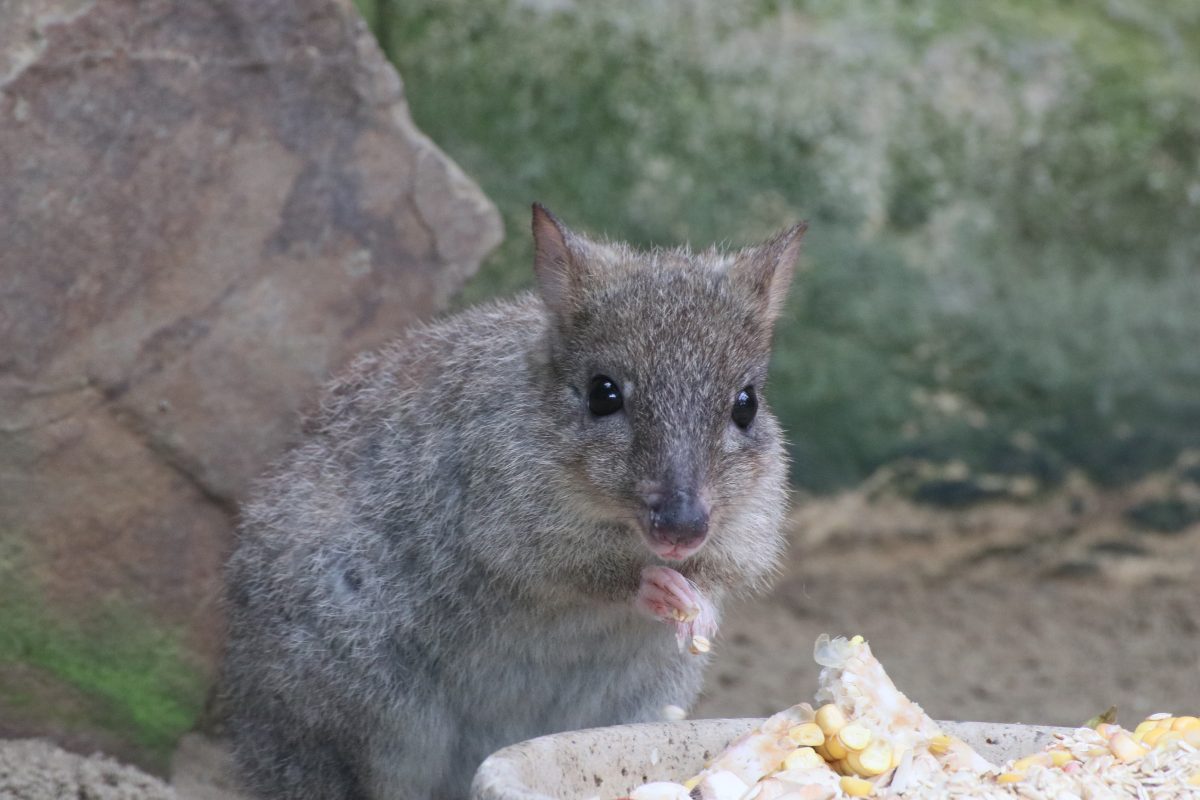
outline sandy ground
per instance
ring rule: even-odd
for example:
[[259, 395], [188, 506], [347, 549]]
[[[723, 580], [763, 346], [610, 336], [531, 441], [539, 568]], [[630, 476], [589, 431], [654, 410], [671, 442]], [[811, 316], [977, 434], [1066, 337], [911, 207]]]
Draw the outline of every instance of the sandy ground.
[[937, 718], [1075, 725], [1116, 704], [1122, 721], [1137, 721], [1155, 711], [1200, 712], [1200, 524], [1172, 534], [1140, 532], [1125, 519], [1124, 510], [1161, 489], [1152, 482], [1118, 494], [1102, 495], [1083, 486], [1035, 504], [993, 504], [961, 512], [936, 511], [895, 500], [870, 503], [862, 492], [804, 504], [795, 516], [790, 563], [770, 596], [731, 608], [704, 696], [694, 716], [763, 715], [812, 696], [818, 674], [811, 657], [813, 640], [821, 633], [865, 635], [899, 687]]
[[[770, 595], [731, 607], [716, 646], [705, 692], [694, 717], [761, 716], [811, 697], [817, 684], [811, 644], [819, 633], [864, 634], [901, 689], [939, 718], [1073, 725], [1115, 704], [1125, 723], [1159, 710], [1200, 712], [1200, 524], [1169, 535], [1139, 530], [1123, 513], [1138, 501], [1164, 492], [1161, 480], [1118, 492], [1102, 494], [1080, 483], [1033, 503], [993, 503], [953, 512], [915, 505], [870, 488], [832, 498], [801, 500], [793, 519], [790, 558]], [[196, 735], [186, 737], [173, 763], [172, 783], [180, 800], [227, 800], [235, 796], [227, 754], [219, 742]], [[70, 794], [70, 796], [140, 800], [156, 794]], [[17, 795], [20, 800], [42, 800], [43, 794]]]

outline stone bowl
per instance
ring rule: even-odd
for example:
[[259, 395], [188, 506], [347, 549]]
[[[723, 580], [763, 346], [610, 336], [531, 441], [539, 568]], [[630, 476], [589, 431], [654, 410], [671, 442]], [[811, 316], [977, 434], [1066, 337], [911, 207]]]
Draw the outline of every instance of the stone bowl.
[[[550, 735], [519, 743], [498, 751], [483, 762], [474, 778], [471, 793], [473, 800], [583, 800], [590, 798], [618, 798], [644, 783], [657, 780], [682, 780], [700, 770], [705, 762], [721, 752], [730, 741], [761, 723], [760, 719], [716, 719], [617, 726]], [[966, 741], [986, 758], [996, 764], [1042, 749], [1056, 732], [1066, 732], [1071, 729], [1026, 725], [971, 722], [942, 722], [943, 730]]]

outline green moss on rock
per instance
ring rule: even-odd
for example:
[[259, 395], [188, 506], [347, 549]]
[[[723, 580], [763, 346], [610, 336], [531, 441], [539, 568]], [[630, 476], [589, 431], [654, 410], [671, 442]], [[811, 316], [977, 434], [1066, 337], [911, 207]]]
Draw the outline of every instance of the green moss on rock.
[[[180, 632], [165, 628], [144, 611], [116, 603], [105, 603], [90, 611], [87, 625], [71, 620], [49, 608], [37, 588], [16, 577], [11, 564], [0, 564], [0, 605], [6, 610], [0, 617], [0, 672], [22, 670], [36, 675], [43, 689], [34, 696], [27, 681], [0, 681], [0, 705], [35, 712], [29, 716], [50, 729], [56, 724], [85, 736], [90, 730], [105, 739], [127, 742], [147, 766], [163, 768], [179, 737], [194, 725], [208, 689], [204, 673], [188, 658]], [[30, 704], [61, 696], [61, 707], [29, 708]], [[61, 684], [61, 693], [45, 686], [56, 682]]]

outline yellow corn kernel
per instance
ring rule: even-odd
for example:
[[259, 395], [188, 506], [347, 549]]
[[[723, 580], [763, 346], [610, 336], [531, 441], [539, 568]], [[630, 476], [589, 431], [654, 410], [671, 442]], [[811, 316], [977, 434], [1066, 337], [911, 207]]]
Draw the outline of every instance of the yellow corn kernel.
[[1119, 726], [1109, 723], [1101, 722], [1095, 726], [1096, 732], [1102, 737], [1106, 739], [1110, 737], [1119, 730]]
[[686, 610], [674, 608], [670, 611], [674, 619], [679, 622], [690, 622], [695, 620], [699, 615], [701, 609], [697, 606], [691, 606]]
[[1183, 733], [1171, 730], [1173, 731], [1166, 731], [1163, 735], [1159, 737], [1155, 745], [1154, 749], [1166, 749], [1178, 742], [1183, 740]]
[[1192, 716], [1177, 717], [1172, 725], [1172, 731], [1185, 732], [1194, 729], [1200, 729], [1200, 718]]
[[867, 797], [873, 792], [874, 786], [871, 782], [857, 777], [849, 776], [845, 776], [840, 779], [841, 790], [851, 797]]
[[782, 769], [786, 770], [793, 769], [804, 769], [822, 767], [825, 763], [821, 756], [811, 747], [802, 747], [787, 755], [782, 763]]
[[824, 746], [832, 761], [839, 761], [847, 757], [848, 751], [844, 744], [840, 740], [837, 736], [830, 736], [826, 738]]
[[847, 760], [855, 772], [864, 777], [872, 777], [883, 774], [891, 768], [893, 754], [892, 749], [888, 743], [883, 741], [876, 741], [862, 751], [852, 751], [847, 755]]
[[816, 747], [822, 745], [825, 741], [825, 737], [819, 725], [814, 722], [799, 724], [789, 729], [788, 736], [796, 745], [803, 747]]
[[929, 751], [935, 755], [941, 755], [948, 752], [952, 744], [952, 738], [944, 734], [938, 734], [931, 738], [929, 745]]
[[694, 776], [683, 783], [683, 786], [690, 792], [699, 784], [701, 780], [701, 776]]
[[1147, 732], [1157, 727], [1157, 723], [1152, 720], [1145, 720], [1137, 725], [1133, 732], [1136, 738], [1141, 738]]
[[1200, 787], [1200, 771], [1194, 773], [1187, 779], [1187, 783], [1192, 786]]
[[1013, 763], [1012, 771], [1024, 773], [1028, 771], [1030, 767], [1035, 765], [1042, 766], [1047, 766], [1051, 763], [1049, 754], [1043, 753], [1039, 753], [1018, 759]]
[[692, 636], [689, 648], [689, 651], [694, 655], [704, 654], [710, 652], [711, 648], [711, 642], [707, 637], [697, 634]]
[[847, 758], [842, 758], [834, 764], [835, 768], [840, 774], [853, 776], [856, 774], [854, 769]]
[[826, 737], [831, 737], [847, 724], [845, 716], [839, 707], [834, 704], [827, 704], [819, 708], [815, 713], [815, 721], [824, 733]]
[[1057, 749], [1050, 752], [1052, 764], [1057, 767], [1062, 767], [1074, 760], [1074, 757], [1072, 753], [1066, 750], [1061, 749]]
[[1109, 746], [1113, 754], [1122, 762], [1130, 762], [1141, 758], [1146, 755], [1148, 749], [1134, 740], [1128, 733], [1118, 732], [1113, 735], [1109, 741]]
[[824, 744], [814, 748], [817, 753], [827, 762], [831, 762], [836, 760], [832, 756]]
[[1014, 783], [1022, 780], [1026, 777], [1023, 773], [1009, 772], [1000, 774], [997, 778], [997, 783], [1004, 784]]
[[1200, 750], [1200, 726], [1186, 731], [1183, 734], [1183, 740], [1191, 746]]
[[1165, 716], [1156, 720], [1157, 727], [1164, 730], [1171, 730], [1176, 718], [1171, 716]]
[[1160, 727], [1156, 727], [1143, 734], [1141, 741], [1148, 747], [1153, 748], [1157, 744], [1159, 740], [1167, 731], [1167, 730]]
[[856, 723], [850, 723], [840, 729], [837, 733], [836, 738], [849, 750], [860, 751], [864, 749], [870, 744], [872, 737], [870, 730]]

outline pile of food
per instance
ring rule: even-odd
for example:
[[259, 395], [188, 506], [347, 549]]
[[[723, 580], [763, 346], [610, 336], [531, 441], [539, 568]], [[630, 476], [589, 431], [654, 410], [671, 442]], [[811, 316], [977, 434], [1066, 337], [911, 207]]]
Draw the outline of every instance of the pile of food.
[[1131, 731], [1104, 720], [1055, 737], [1044, 750], [998, 765], [990, 763], [965, 742], [942, 731], [938, 723], [897, 689], [862, 637], [831, 639], [824, 635], [816, 643], [815, 658], [822, 667], [816, 708], [806, 703], [782, 711], [736, 741], [697, 774], [681, 782], [646, 783], [629, 794], [631, 800], [831, 800], [848, 797], [927, 799], [938, 798], [1029, 798], [1037, 800], [1099, 800], [1103, 798], [1136, 798], [1140, 800], [1200, 800], [1200, 718], [1155, 713]]

